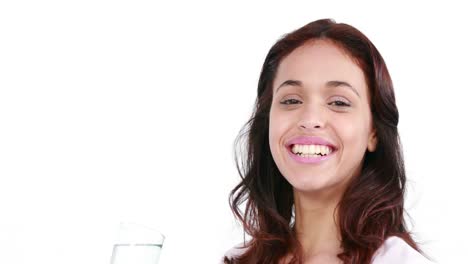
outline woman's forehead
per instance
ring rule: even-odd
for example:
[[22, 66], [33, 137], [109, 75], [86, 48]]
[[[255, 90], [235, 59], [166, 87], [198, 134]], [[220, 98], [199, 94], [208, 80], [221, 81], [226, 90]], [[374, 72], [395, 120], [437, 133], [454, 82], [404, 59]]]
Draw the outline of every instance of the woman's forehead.
[[362, 90], [362, 94], [366, 88], [365, 76], [364, 73], [351, 57], [349, 56], [340, 48], [328, 41], [315, 41], [317, 42], [308, 43], [297, 48], [282, 60], [279, 65], [273, 85], [274, 89], [289, 79], [301, 81], [305, 87], [310, 86], [324, 86], [329, 82], [334, 80], [346, 82], [350, 84], [358, 90]]

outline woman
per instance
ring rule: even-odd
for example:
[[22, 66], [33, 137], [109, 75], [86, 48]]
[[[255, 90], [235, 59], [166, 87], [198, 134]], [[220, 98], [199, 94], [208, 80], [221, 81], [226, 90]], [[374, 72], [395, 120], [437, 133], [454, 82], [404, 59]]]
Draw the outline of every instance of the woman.
[[[399, 116], [391, 79], [383, 59], [375, 47], [366, 36], [351, 26], [328, 19], [321, 19], [308, 24], [282, 37], [269, 51], [260, 74], [255, 111], [247, 124], [247, 155], [242, 173], [236, 156], [237, 168], [243, 180], [231, 191], [230, 204], [234, 214], [243, 224], [245, 232], [251, 236], [251, 240], [228, 251], [223, 259], [224, 263], [398, 263], [429, 263], [405, 226], [404, 215], [405, 168], [397, 128]], [[245, 212], [241, 212], [240, 205], [245, 202]]]

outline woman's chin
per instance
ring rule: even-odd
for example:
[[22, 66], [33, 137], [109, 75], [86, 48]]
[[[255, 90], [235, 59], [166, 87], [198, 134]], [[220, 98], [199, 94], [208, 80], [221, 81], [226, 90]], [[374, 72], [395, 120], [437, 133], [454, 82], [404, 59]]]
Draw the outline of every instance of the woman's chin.
[[320, 192], [320, 191], [328, 189], [332, 185], [329, 180], [323, 177], [316, 177], [314, 178], [309, 175], [310, 176], [304, 177], [296, 177], [293, 179], [288, 180], [294, 189], [298, 191], [305, 192]]

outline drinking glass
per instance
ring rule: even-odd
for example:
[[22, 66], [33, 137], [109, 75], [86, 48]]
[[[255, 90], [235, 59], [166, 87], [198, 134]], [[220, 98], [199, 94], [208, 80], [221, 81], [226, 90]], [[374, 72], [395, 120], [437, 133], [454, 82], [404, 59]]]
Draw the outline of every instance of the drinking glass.
[[123, 222], [125, 223], [120, 223], [119, 235], [117, 241], [114, 245], [111, 260], [111, 264], [158, 264], [160, 252], [165, 238], [165, 236], [156, 230], [139, 224]]

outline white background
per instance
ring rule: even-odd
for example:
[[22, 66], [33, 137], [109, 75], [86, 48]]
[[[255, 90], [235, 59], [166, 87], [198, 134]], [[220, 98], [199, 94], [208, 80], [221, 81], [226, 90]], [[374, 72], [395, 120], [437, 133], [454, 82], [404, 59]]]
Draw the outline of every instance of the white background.
[[252, 110], [261, 66], [269, 49], [282, 35], [317, 19], [330, 18], [352, 25], [366, 34], [377, 47], [385, 59], [394, 83], [400, 115], [399, 129], [403, 144], [409, 185], [406, 208], [413, 219], [413, 232], [425, 251], [440, 263], [461, 263], [466, 255], [468, 232], [466, 228], [466, 150], [467, 55], [466, 28], [468, 21], [462, 4], [394, 3], [310, 1], [304, 2], [258, 2], [232, 3], [189, 1], [179, 2], [82, 0], [78, 1], [14, 1], [0, 2], [0, 263], [43, 263], [94, 264], [109, 263], [119, 221], [132, 221], [152, 226], [162, 231], [167, 237], [161, 256], [161, 264], [180, 263], [217, 263], [225, 250], [242, 241], [242, 232], [229, 210], [228, 193], [239, 180], [233, 158], [233, 141]]

